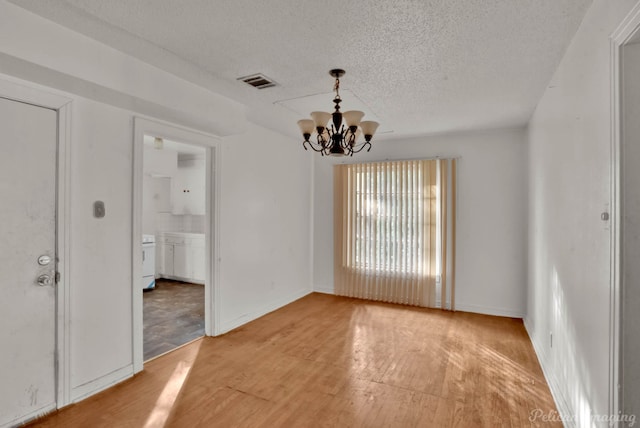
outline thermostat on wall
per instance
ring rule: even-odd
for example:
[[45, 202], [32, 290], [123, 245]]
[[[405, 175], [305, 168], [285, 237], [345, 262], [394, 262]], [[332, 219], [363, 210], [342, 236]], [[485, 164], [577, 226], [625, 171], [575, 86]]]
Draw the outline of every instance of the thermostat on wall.
[[103, 201], [95, 201], [93, 205], [93, 214], [95, 218], [103, 218], [105, 215], [105, 206]]

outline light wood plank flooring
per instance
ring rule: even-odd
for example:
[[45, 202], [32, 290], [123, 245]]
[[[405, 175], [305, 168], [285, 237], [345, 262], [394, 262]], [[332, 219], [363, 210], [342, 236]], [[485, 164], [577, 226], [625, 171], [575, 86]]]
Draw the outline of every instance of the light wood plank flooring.
[[513, 427], [538, 426], [542, 421], [529, 422], [530, 411], [540, 409], [545, 413], [556, 410], [536, 357], [521, 320], [376, 303], [314, 293], [221, 337], [201, 339], [146, 364], [144, 372], [104, 392], [55, 413], [32, 425], [47, 427], [424, 427]]

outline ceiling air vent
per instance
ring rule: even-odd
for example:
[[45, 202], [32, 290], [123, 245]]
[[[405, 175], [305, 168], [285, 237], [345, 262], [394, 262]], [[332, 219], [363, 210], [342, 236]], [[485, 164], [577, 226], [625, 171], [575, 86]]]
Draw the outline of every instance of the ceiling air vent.
[[258, 89], [263, 89], [275, 86], [277, 85], [274, 81], [262, 74], [255, 74], [249, 76], [238, 78], [240, 80]]

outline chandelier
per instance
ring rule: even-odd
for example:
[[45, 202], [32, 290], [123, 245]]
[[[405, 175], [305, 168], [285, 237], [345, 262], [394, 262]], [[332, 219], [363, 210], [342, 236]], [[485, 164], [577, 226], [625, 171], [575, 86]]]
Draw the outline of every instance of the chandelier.
[[[310, 114], [312, 119], [302, 119], [297, 122], [304, 137], [303, 146], [305, 150], [309, 148], [324, 155], [339, 156], [350, 156], [361, 151], [366, 147], [368, 152], [371, 148], [371, 140], [379, 124], [374, 121], [361, 121], [364, 113], [356, 110], [340, 112], [340, 106], [341, 98], [339, 94], [340, 79], [346, 72], [341, 69], [333, 69], [328, 73], [335, 78], [334, 90], [335, 94], [333, 101], [335, 105], [335, 111], [331, 113], [315, 111]], [[317, 133], [315, 141], [311, 140], [311, 135]], [[365, 136], [363, 141], [358, 141], [361, 135]]]

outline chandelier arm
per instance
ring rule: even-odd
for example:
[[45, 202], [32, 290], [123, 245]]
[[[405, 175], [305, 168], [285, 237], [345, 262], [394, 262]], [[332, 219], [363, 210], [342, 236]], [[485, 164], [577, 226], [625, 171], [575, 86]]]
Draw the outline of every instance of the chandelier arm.
[[309, 148], [316, 152], [322, 152], [323, 148], [323, 147], [316, 148], [316, 143], [314, 143], [310, 141], [304, 141], [303, 144], [304, 149], [306, 150]]
[[336, 133], [335, 128], [333, 124], [331, 124], [330, 127], [325, 128], [327, 132], [328, 137], [326, 141], [325, 147], [326, 151], [325, 153], [329, 156], [331, 148], [333, 146], [334, 142], [334, 135], [336, 135]]
[[352, 154], [354, 153], [358, 153], [364, 149], [366, 146], [367, 148], [367, 152], [369, 152], [370, 151], [372, 146], [370, 142], [367, 141], [357, 148], [353, 147], [352, 148]]
[[324, 129], [327, 131], [327, 135], [329, 135], [329, 138], [327, 139], [324, 138], [323, 134], [317, 134], [317, 143], [321, 148], [321, 150], [323, 150], [329, 146], [329, 142], [331, 139], [331, 135], [327, 127]]
[[[345, 148], [350, 147], [348, 148], [352, 148], [355, 144], [355, 133], [351, 131], [351, 130], [348, 126], [345, 130], [344, 138], [345, 142]], [[349, 150], [352, 151], [352, 149]]]

